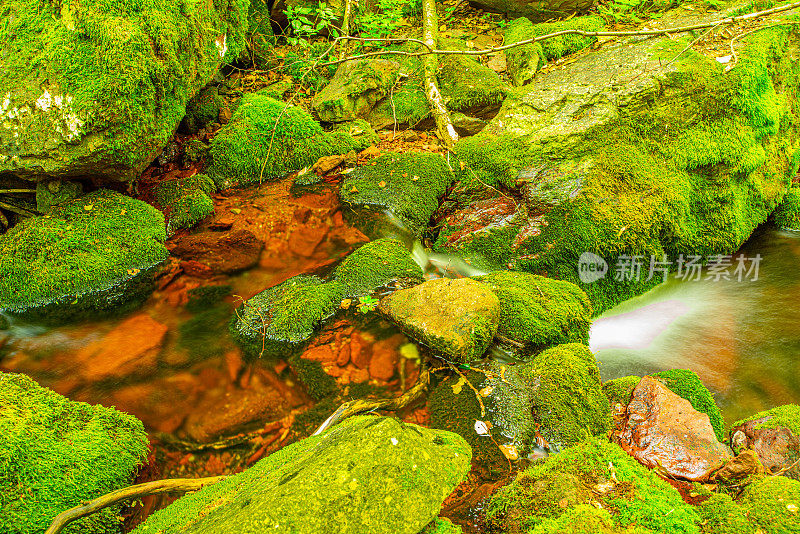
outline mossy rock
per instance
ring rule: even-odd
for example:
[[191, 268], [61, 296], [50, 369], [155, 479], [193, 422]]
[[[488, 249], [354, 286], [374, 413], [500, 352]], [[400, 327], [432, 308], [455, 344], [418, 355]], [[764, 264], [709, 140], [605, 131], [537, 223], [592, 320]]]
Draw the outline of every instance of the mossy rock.
[[211, 142], [210, 154], [212, 163], [207, 172], [221, 189], [237, 185], [243, 185], [280, 178], [291, 172], [313, 165], [321, 157], [336, 154], [344, 154], [360, 147], [359, 143], [348, 135], [330, 135], [303, 109], [257, 93], [245, 95], [228, 123], [217, 134]]
[[747, 422], [763, 419], [765, 420], [756, 428], [766, 428], [771, 429], [786, 428], [793, 434], [800, 437], [800, 405], [792, 404], [787, 404], [763, 411], [742, 420], [736, 421], [732, 426], [733, 429]]
[[603, 385], [603, 392], [608, 399], [612, 408], [616, 404], [621, 404], [624, 408], [630, 403], [633, 391], [641, 380], [640, 376], [627, 376], [607, 381]]
[[404, 230], [419, 237], [427, 226], [429, 219], [438, 206], [438, 200], [444, 193], [455, 177], [450, 167], [441, 155], [428, 153], [390, 153], [377, 158], [369, 165], [362, 166], [345, 176], [340, 191], [341, 200], [353, 208], [360, 219], [360, 226], [371, 235], [381, 236], [382, 230], [391, 226], [387, 221], [373, 222], [369, 220], [369, 215], [388, 213], [399, 221]]
[[275, 55], [272, 51], [272, 47], [276, 44], [270, 13], [271, 2], [268, 0], [251, 0], [249, 4], [248, 17], [247, 42], [249, 55], [254, 65], [259, 68], [264, 69], [275, 67]]
[[447, 518], [437, 518], [423, 530], [422, 530], [420, 534], [462, 534], [463, 532], [462, 528], [458, 525], [454, 524]]
[[550, 279], [528, 273], [508, 271], [498, 271], [487, 275], [474, 278], [490, 287], [500, 300], [501, 306], [501, 314], [498, 334], [515, 341], [532, 345], [540, 350], [548, 346], [575, 342], [588, 344], [589, 330], [591, 323], [592, 308], [588, 298], [582, 290], [570, 282]]
[[[531, 43], [506, 50], [507, 70], [512, 82], [515, 86], [522, 86], [532, 81], [545, 62], [541, 49], [541, 43]], [[528, 19], [524, 17], [519, 17], [508, 24], [503, 33], [504, 45], [514, 44], [534, 37], [534, 24]]]
[[694, 371], [683, 369], [674, 369], [652, 374], [651, 376], [661, 382], [674, 393], [691, 403], [694, 409], [707, 415], [718, 441], [725, 442], [725, 424], [721, 413], [711, 393], [702, 382]]
[[415, 262], [407, 248], [399, 241], [387, 238], [383, 238], [367, 243], [348, 256], [334, 271], [333, 278], [341, 283], [345, 289], [345, 295], [352, 297], [365, 295], [396, 280], [410, 281], [419, 283], [423, 282], [423, 272], [419, 265]]
[[[9, 534], [40, 534], [48, 528], [57, 514], [82, 503], [130, 485], [147, 455], [148, 442], [142, 423], [132, 416], [111, 408], [72, 401], [36, 383], [25, 375], [0, 373], [0, 448], [3, 452], [0, 462], [0, 531]], [[72, 523], [63, 530], [63, 534], [116, 534], [120, 529], [118, 504]]]
[[472, 57], [455, 55], [447, 55], [442, 57], [438, 78], [440, 82], [440, 89], [446, 105], [450, 111], [482, 116], [490, 115], [499, 109], [506, 94], [508, 87], [500, 78], [497, 73], [486, 67]]
[[190, 228], [198, 222], [214, 213], [214, 206], [213, 201], [209, 195], [216, 191], [216, 186], [210, 178], [202, 173], [190, 177], [164, 181], [159, 183], [154, 187], [153, 192], [157, 202], [168, 214], [168, 228], [170, 232], [183, 228]]
[[238, 308], [231, 319], [230, 332], [234, 339], [243, 349], [249, 358], [257, 358], [261, 356], [289, 356], [293, 350], [312, 336], [325, 319], [333, 315], [339, 308], [344, 292], [344, 286], [337, 281], [325, 282], [316, 276], [298, 275], [253, 296]]
[[345, 534], [416, 534], [437, 517], [443, 501], [469, 471], [471, 454], [468, 446], [461, 438], [451, 433], [433, 430], [384, 417], [358, 416], [346, 420], [318, 436], [310, 437], [283, 448], [241, 473], [182, 498], [151, 516], [133, 532], [137, 534], [176, 532], [187, 534], [227, 534], [231, 532], [263, 532], [265, 528], [278, 534], [325, 532], [332, 530]]
[[782, 228], [793, 230], [800, 230], [800, 186], [792, 186], [789, 190], [773, 214], [772, 217], [776, 225]]
[[610, 511], [587, 504], [578, 504], [562, 514], [556, 519], [545, 519], [528, 533], [533, 534], [655, 534], [656, 531], [638, 526], [630, 526], [624, 529], [616, 525]]
[[94, 314], [128, 310], [142, 303], [152, 289], [153, 270], [169, 256], [163, 242], [166, 238], [163, 216], [158, 210], [142, 202], [104, 188], [53, 208], [48, 214], [23, 220], [0, 238], [0, 309], [6, 312], [55, 321], [64, 321]]
[[214, 86], [209, 86], [203, 89], [188, 102], [186, 108], [186, 115], [183, 120], [182, 124], [183, 130], [191, 134], [196, 133], [210, 123], [217, 121], [220, 108], [223, 104], [223, 100], [219, 93], [218, 88]]
[[397, 291], [382, 300], [379, 305], [380, 311], [399, 326], [407, 335], [431, 348], [438, 354], [450, 361], [467, 364], [481, 358], [490, 345], [498, 327], [500, 308], [499, 299], [484, 285], [467, 278], [454, 280], [442, 278], [431, 280], [414, 287]]
[[766, 534], [795, 534], [800, 533], [800, 481], [795, 480], [780, 476], [771, 476], [748, 485], [739, 498], [739, 502], [745, 510], [746, 516], [757, 530]]
[[237, 58], [244, 46], [248, 0], [223, 0], [212, 3], [190, 3], [174, 0], [119, 0], [43, 4], [34, 0], [11, 0], [0, 7], [0, 16], [5, 21], [0, 30], [0, 86], [4, 88], [0, 111], [7, 123], [0, 133], [0, 174], [9, 173], [31, 180], [53, 177], [89, 176], [109, 181], [132, 180], [161, 152], [185, 115], [187, 102], [213, 78], [220, 66]]
[[525, 364], [525, 372], [533, 390], [533, 411], [541, 426], [540, 431], [547, 441], [559, 447], [567, 447], [577, 443], [588, 437], [603, 434], [610, 428], [610, 410], [607, 398], [603, 395], [598, 365], [589, 348], [576, 342], [553, 347], [542, 352], [530, 362]]
[[[553, 530], [553, 525], [568, 524], [571, 517], [575, 526], [594, 524], [602, 532], [627, 532], [643, 534], [649, 531], [668, 534], [699, 534], [696, 524], [698, 516], [692, 506], [684, 503], [678, 491], [651, 471], [642, 466], [619, 447], [602, 438], [593, 438], [561, 452], [543, 462], [536, 463], [521, 473], [512, 484], [503, 488], [492, 497], [487, 509], [487, 523], [501, 533], [532, 532], [552, 534], [571, 531]], [[610, 519], [603, 514], [590, 514], [584, 505], [599, 506], [611, 515]], [[590, 531], [575, 529], [576, 534]]]
[[384, 99], [390, 92], [397, 79], [400, 66], [398, 62], [382, 59], [368, 59], [346, 62], [340, 65], [330, 83], [312, 99], [312, 105], [320, 120], [330, 122], [342, 122], [366, 117], [378, 101]]
[[[616, 276], [616, 265], [626, 257], [663, 258], [675, 262], [680, 254], [713, 255], [734, 253], [783, 200], [796, 167], [797, 130], [789, 126], [798, 114], [797, 89], [800, 85], [800, 64], [793, 59], [800, 37], [789, 27], [774, 27], [745, 36], [736, 66], [723, 75], [724, 66], [691, 50], [682, 54], [693, 37], [620, 40], [584, 54], [565, 67], [540, 73], [533, 82], [508, 94], [498, 115], [476, 136], [462, 139], [455, 147], [456, 156], [486, 184], [521, 190], [531, 214], [531, 237], [523, 254], [514, 260], [515, 268], [577, 283], [591, 298], [596, 314], [657, 285], [661, 277]], [[593, 283], [581, 283], [576, 268], [583, 253], [592, 252], [608, 263], [611, 274]], [[671, 26], [695, 23], [705, 15], [677, 10], [665, 14], [660, 23]]]

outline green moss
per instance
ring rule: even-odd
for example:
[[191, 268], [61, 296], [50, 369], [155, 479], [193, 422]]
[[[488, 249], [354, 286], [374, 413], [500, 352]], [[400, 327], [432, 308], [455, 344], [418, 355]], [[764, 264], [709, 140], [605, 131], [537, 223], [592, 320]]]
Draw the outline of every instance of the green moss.
[[[533, 43], [506, 50], [507, 68], [514, 85], [521, 86], [526, 84], [533, 80], [536, 74], [544, 63], [541, 43]], [[516, 43], [534, 37], [534, 24], [528, 19], [523, 16], [510, 22], [506, 27], [504, 33], [504, 45]]]
[[295, 354], [289, 361], [291, 367], [300, 381], [304, 384], [309, 395], [316, 400], [321, 400], [335, 395], [340, 391], [336, 381], [333, 377], [326, 373], [319, 361], [304, 359], [301, 354]]
[[392, 239], [384, 238], [367, 243], [351, 254], [340, 264], [334, 272], [333, 277], [345, 287], [345, 296], [360, 296], [371, 292], [395, 280], [407, 279], [419, 282], [423, 282], [423, 272], [404, 245], [399, 241]]
[[633, 391], [641, 380], [641, 377], [635, 376], [627, 376], [608, 381], [603, 384], [603, 391], [612, 407], [618, 403], [627, 406], [630, 402]]
[[788, 229], [800, 230], [800, 186], [793, 186], [789, 190], [772, 216], [777, 226]]
[[452, 523], [448, 518], [437, 518], [424, 529], [420, 534], [462, 534], [463, 531], [461, 527]]
[[80, 182], [60, 181], [41, 181], [36, 184], [36, 209], [41, 213], [47, 213], [52, 207], [75, 199], [79, 197], [83, 194], [83, 188]]
[[16, 313], [37, 311], [44, 314], [58, 311], [61, 320], [70, 317], [72, 313], [105, 312], [121, 306], [131, 307], [140, 304], [152, 279], [152, 269], [166, 259], [164, 219], [160, 212], [147, 204], [108, 190], [98, 190], [73, 201], [54, 207], [47, 215], [26, 219], [0, 237], [0, 309]]
[[[134, 417], [112, 409], [70, 400], [36, 383], [24, 375], [0, 373], [0, 452], [0, 531], [9, 534], [38, 534], [44, 532], [56, 515], [81, 503], [129, 485], [135, 476], [136, 470], [146, 457], [148, 444], [143, 425]], [[67, 534], [113, 534], [119, 532], [120, 523], [117, 517], [119, 506], [114, 506], [72, 523], [63, 532]]]
[[463, 479], [469, 470], [470, 449], [458, 436], [405, 423], [384, 417], [358, 416], [347, 419], [319, 436], [313, 436], [283, 448], [243, 472], [180, 499], [166, 508], [152, 515], [133, 532], [143, 534], [180, 532], [184, 534], [226, 534], [232, 532], [264, 532], [265, 525], [275, 532], [324, 532], [332, 527], [343, 534], [419, 532], [437, 515], [445, 498]]
[[597, 503], [611, 515], [614, 527], [621, 529], [632, 527], [635, 533], [647, 529], [666, 534], [698, 534], [696, 523], [698, 516], [691, 506], [683, 502], [679, 493], [666, 482], [642, 466], [616, 445], [601, 438], [594, 438], [575, 446], [530, 467], [520, 474], [512, 484], [502, 489], [492, 497], [487, 510], [487, 523], [501, 533], [530, 532], [544, 524], [543, 530], [535, 532], [547, 532], [548, 520], [558, 521], [564, 513], [589, 525], [593, 520], [599, 527], [608, 522], [608, 518], [594, 516], [585, 509], [575, 510], [578, 506]]
[[789, 404], [780, 406], [756, 414], [748, 418], [738, 421], [733, 424], [733, 428], [737, 427], [747, 422], [757, 420], [764, 418], [765, 420], [756, 427], [760, 429], [763, 428], [771, 429], [786, 428], [796, 436], [800, 436], [800, 405]]
[[221, 188], [280, 178], [291, 172], [314, 164], [320, 157], [336, 154], [343, 154], [360, 147], [360, 143], [348, 135], [341, 132], [331, 135], [323, 131], [321, 126], [303, 109], [259, 94], [247, 94], [242, 100], [228, 124], [219, 131], [212, 141], [210, 151], [212, 164], [207, 172]]
[[590, 350], [584, 344], [572, 343], [553, 347], [539, 354], [530, 364], [531, 368], [526, 373], [533, 377], [532, 384], [540, 384], [533, 393], [533, 410], [540, 422], [542, 435], [550, 442], [562, 447], [579, 443], [588, 437], [603, 434], [610, 428], [610, 410], [608, 400], [603, 393], [598, 366]]
[[572, 283], [550, 279], [526, 273], [507, 271], [498, 271], [475, 279], [488, 285], [501, 301], [501, 316], [498, 334], [519, 342], [531, 344], [538, 348], [553, 345], [576, 342], [588, 343], [589, 328], [591, 321], [591, 305], [585, 293]]
[[361, 119], [357, 119], [352, 121], [336, 124], [332, 130], [328, 133], [328, 139], [332, 148], [332, 153], [337, 154], [345, 154], [353, 150], [357, 151], [361, 151], [372, 145], [376, 145], [379, 141], [379, 136], [366, 120]]
[[310, 338], [323, 321], [333, 315], [339, 307], [344, 290], [342, 284], [336, 281], [326, 282], [315, 276], [297, 275], [276, 286], [255, 295], [238, 308], [230, 322], [230, 332], [234, 339], [244, 350], [246, 355], [252, 359], [262, 356], [288, 356], [296, 346]]
[[275, 56], [272, 50], [276, 40], [272, 26], [270, 14], [270, 2], [267, 0], [250, 0], [248, 15], [247, 46], [253, 62], [256, 66], [263, 69], [274, 66]]
[[673, 392], [691, 403], [694, 409], [709, 416], [709, 420], [717, 438], [721, 442], [725, 441], [725, 424], [721, 413], [715, 402], [712, 394], [705, 386], [695, 372], [683, 369], [674, 369], [653, 374], [652, 377], [660, 381]]
[[800, 482], [781, 476], [772, 476], [751, 484], [746, 487], [739, 500], [746, 512], [747, 517], [755, 527], [766, 534], [793, 534], [800, 533]]
[[342, 201], [355, 208], [363, 208], [371, 212], [387, 210], [413, 233], [419, 236], [425, 228], [431, 216], [438, 206], [438, 198], [442, 195], [453, 180], [452, 170], [441, 155], [428, 153], [389, 153], [373, 160], [373, 164], [360, 167], [345, 177], [340, 190]]
[[222, 106], [223, 100], [219, 93], [218, 88], [214, 86], [210, 86], [203, 89], [188, 102], [186, 109], [186, 115], [183, 120], [183, 128], [190, 133], [195, 133], [211, 123], [217, 121], [220, 107]]
[[[569, 34], [541, 41], [541, 49], [544, 59], [548, 61], [554, 61], [568, 55], [589, 47], [597, 39], [573, 34]], [[549, 23], [541, 23], [533, 25], [532, 32], [527, 38], [544, 35], [566, 30], [581, 30], [589, 32], [602, 31], [605, 27], [605, 20], [598, 16], [579, 16], [568, 20]]]
[[730, 496], [723, 494], [713, 493], [708, 500], [699, 505], [696, 509], [700, 517], [700, 524], [701, 532], [705, 534], [755, 534], [755, 529], [748, 520], [744, 509], [732, 500]]
[[[619, 109], [617, 118], [568, 138], [532, 139], [494, 132], [491, 125], [480, 134], [459, 142], [455, 148], [458, 158], [470, 166], [484, 183], [514, 187], [521, 170], [542, 167], [536, 181], [571, 190], [573, 194], [540, 205], [546, 221], [518, 263], [518, 268], [555, 278], [576, 281], [578, 260], [582, 252], [592, 252], [606, 259], [614, 276], [616, 263], [625, 256], [666, 257], [674, 262], [680, 254], [708, 256], [733, 253], [775, 208], [787, 189], [797, 135], [793, 126], [800, 66], [792, 62], [790, 29], [783, 27], [757, 32], [744, 38], [746, 46], [735, 69], [721, 77], [720, 66], [693, 53], [677, 62], [678, 72], [667, 75], [658, 93]], [[656, 285], [660, 278], [620, 279], [611, 275], [597, 282], [581, 286], [591, 298], [597, 314]], [[679, 51], [685, 44], [673, 43]]]
[[469, 56], [452, 55], [443, 57], [441, 66], [438, 75], [442, 95], [449, 110], [459, 112], [473, 112], [482, 110], [499, 108], [506, 94], [507, 87], [496, 73]]
[[[16, 156], [25, 156], [26, 172], [99, 174], [113, 180], [134, 178], [162, 149], [185, 114], [187, 101], [210, 80], [222, 63], [235, 59], [243, 48], [248, 0], [221, 0], [211, 3], [164, 0], [104, 0], [95, 2], [43, 3], [36, 0], [13, 0], [0, 7], [0, 36], [2, 64], [0, 86], [6, 88], [13, 107], [31, 106], [48, 90], [54, 103], [41, 113], [49, 114], [40, 127], [20, 122], [21, 133], [0, 163], [0, 172], [16, 169]], [[42, 145], [52, 152], [52, 142], [58, 143], [58, 157], [42, 156]], [[220, 54], [218, 39], [224, 39], [227, 48], [223, 58]]]
[[625, 528], [617, 527], [609, 510], [600, 509], [588, 504], [580, 504], [568, 509], [556, 519], [545, 519], [528, 533], [533, 534], [653, 534], [653, 530], [635, 526]]
[[153, 193], [159, 205], [168, 212], [168, 229], [172, 231], [182, 228], [190, 228], [198, 222], [214, 213], [214, 204], [209, 195], [217, 190], [213, 181], [207, 176], [203, 174], [197, 174], [190, 177], [164, 181], [157, 184], [153, 189]]

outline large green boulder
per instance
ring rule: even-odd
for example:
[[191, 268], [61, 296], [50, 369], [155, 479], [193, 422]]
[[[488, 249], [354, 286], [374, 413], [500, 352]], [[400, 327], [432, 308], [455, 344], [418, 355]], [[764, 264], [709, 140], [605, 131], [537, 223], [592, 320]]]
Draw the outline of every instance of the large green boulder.
[[501, 301], [501, 314], [498, 334], [517, 342], [531, 345], [535, 348], [541, 349], [547, 346], [575, 342], [588, 344], [592, 307], [585, 293], [574, 284], [564, 281], [554, 280], [523, 272], [497, 271], [475, 279], [489, 286]]
[[323, 434], [305, 439], [282, 449], [243, 472], [181, 499], [150, 517], [134, 534], [227, 534], [234, 532], [245, 534], [272, 532], [279, 534], [335, 532], [345, 534], [416, 534], [437, 517], [443, 500], [464, 478], [470, 467], [471, 450], [461, 438], [448, 432], [436, 431], [384, 417], [360, 416], [346, 420]]
[[368, 116], [375, 104], [389, 95], [397, 79], [400, 66], [397, 62], [383, 59], [366, 59], [368, 60], [349, 61], [340, 65], [330, 83], [312, 99], [312, 105], [321, 121], [338, 122], [348, 121]]
[[773, 219], [776, 225], [782, 228], [793, 230], [800, 230], [800, 185], [793, 185], [789, 190], [773, 214]]
[[[667, 37], [621, 39], [584, 53], [562, 68], [540, 72], [531, 83], [508, 94], [498, 115], [476, 136], [462, 139], [455, 147], [456, 155], [481, 183], [517, 191], [530, 216], [519, 224], [529, 239], [510, 261], [519, 269], [577, 283], [591, 297], [596, 314], [661, 282], [661, 270], [648, 277], [650, 260], [672, 262], [673, 269], [682, 253], [709, 257], [734, 253], [781, 202], [797, 169], [798, 133], [792, 124], [798, 114], [797, 93], [800, 86], [800, 64], [795, 59], [800, 39], [791, 25], [771, 27], [742, 37], [732, 69], [687, 47], [697, 36], [690, 33]], [[676, 9], [659, 19], [665, 28], [703, 22], [727, 15]], [[588, 259], [607, 264], [606, 277], [580, 279], [578, 267]], [[639, 275], [629, 267], [634, 258], [644, 264]]]
[[161, 152], [185, 115], [187, 101], [209, 82], [221, 65], [234, 60], [243, 49], [249, 0], [221, 0], [213, 3], [176, 0], [89, 0], [77, 2], [41, 2], [37, 0], [11, 0], [0, 5], [0, 113], [6, 126], [0, 130], [0, 174], [8, 172], [33, 181], [46, 177], [92, 176], [106, 180], [132, 180]]
[[166, 236], [163, 215], [155, 208], [145, 203], [109, 190], [102, 189], [54, 207], [46, 215], [25, 219], [0, 237], [0, 311], [59, 321], [116, 310], [123, 311], [142, 303], [151, 290], [155, 268], [169, 256], [164, 244]]
[[[58, 514], [82, 503], [130, 485], [147, 454], [148, 442], [142, 423], [134, 417], [111, 408], [72, 401], [36, 383], [25, 375], [0, 373], [0, 490], [0, 532], [7, 534], [42, 534]], [[72, 523], [62, 533], [67, 534], [117, 534], [120, 530], [119, 505], [108, 508]]]
[[423, 272], [419, 265], [415, 262], [407, 248], [399, 241], [387, 238], [382, 238], [363, 245], [349, 256], [334, 270], [333, 277], [344, 286], [346, 296], [362, 296], [393, 281], [423, 282]]
[[[698, 516], [692, 506], [683, 502], [680, 493], [654, 473], [642, 466], [616, 445], [610, 443], [603, 438], [593, 438], [560, 452], [544, 461], [536, 463], [518, 475], [514, 482], [498, 491], [490, 500], [487, 510], [487, 523], [498, 533], [534, 532], [538, 534], [564, 534], [617, 533], [644, 534], [652, 531], [667, 534], [698, 534]], [[587, 506], [607, 512], [590, 512]]]
[[316, 276], [298, 275], [255, 295], [238, 307], [232, 317], [229, 330], [233, 338], [242, 348], [248, 358], [258, 358], [262, 356], [289, 356], [292, 350], [310, 338], [323, 322], [338, 310], [344, 294], [344, 286], [338, 281], [325, 282]]
[[345, 154], [351, 150], [367, 148], [360, 141], [343, 132], [328, 133], [303, 109], [258, 93], [245, 95], [229, 122], [217, 134], [212, 141], [210, 151], [212, 162], [207, 172], [220, 188], [242, 185], [281, 178], [289, 173], [312, 165], [321, 157], [336, 154]]

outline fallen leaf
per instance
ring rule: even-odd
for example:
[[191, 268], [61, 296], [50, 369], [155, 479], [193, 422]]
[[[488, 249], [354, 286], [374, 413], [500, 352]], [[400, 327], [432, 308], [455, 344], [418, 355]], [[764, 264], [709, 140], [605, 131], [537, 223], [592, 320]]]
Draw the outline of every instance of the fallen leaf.
[[385, 188], [387, 184], [386, 183], [385, 181], [380, 181], [378, 185], [380, 186], [378, 187]]
[[482, 436], [490, 434], [489, 430], [489, 426], [485, 421], [476, 420], [474, 427], [475, 431], [478, 435], [482, 435]]

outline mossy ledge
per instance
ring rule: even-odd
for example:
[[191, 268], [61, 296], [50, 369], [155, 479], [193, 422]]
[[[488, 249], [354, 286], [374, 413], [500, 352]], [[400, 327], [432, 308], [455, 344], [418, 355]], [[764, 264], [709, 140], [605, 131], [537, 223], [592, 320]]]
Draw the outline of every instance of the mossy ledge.
[[46, 215], [23, 220], [0, 238], [0, 311], [41, 320], [64, 321], [111, 311], [123, 312], [141, 304], [152, 288], [153, 272], [169, 255], [163, 243], [166, 238], [163, 215], [152, 206], [104, 188], [55, 207]]
[[[110, 408], [73, 401], [37, 384], [25, 375], [0, 373], [0, 449], [3, 453], [0, 457], [0, 532], [7, 534], [41, 534], [58, 514], [87, 500], [93, 499], [131, 484], [137, 468], [147, 456], [148, 441], [142, 423], [132, 416]], [[114, 506], [72, 523], [64, 530], [62, 534], [115, 534], [120, 530], [119, 506]]]

